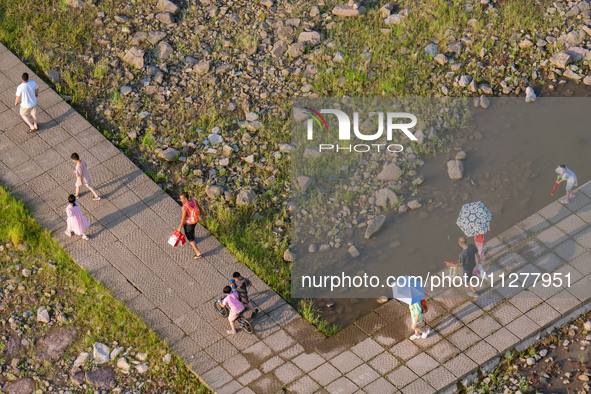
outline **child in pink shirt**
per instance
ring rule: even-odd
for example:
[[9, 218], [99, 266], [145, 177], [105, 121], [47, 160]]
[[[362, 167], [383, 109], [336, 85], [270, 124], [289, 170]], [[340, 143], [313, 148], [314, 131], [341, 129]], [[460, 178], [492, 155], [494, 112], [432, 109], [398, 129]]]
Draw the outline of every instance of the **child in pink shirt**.
[[226, 332], [231, 335], [236, 334], [234, 322], [238, 316], [239, 313], [243, 311], [244, 307], [240, 301], [237, 293], [233, 292], [230, 286], [225, 286], [223, 290], [224, 294], [228, 294], [221, 302], [222, 306], [229, 308], [230, 312], [228, 318], [230, 325], [231, 329]]
[[73, 232], [77, 235], [81, 235], [83, 240], [89, 240], [85, 233], [89, 226], [89, 223], [82, 213], [74, 195], [70, 194], [68, 198], [68, 204], [66, 208], [67, 222], [67, 227], [65, 232], [68, 237], [71, 237], [71, 233]]

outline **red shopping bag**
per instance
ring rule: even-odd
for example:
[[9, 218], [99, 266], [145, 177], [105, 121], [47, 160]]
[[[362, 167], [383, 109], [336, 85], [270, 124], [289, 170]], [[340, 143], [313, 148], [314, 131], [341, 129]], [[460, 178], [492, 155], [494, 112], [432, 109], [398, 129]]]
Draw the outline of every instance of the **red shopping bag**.
[[170, 237], [167, 243], [174, 247], [178, 246], [180, 244], [181, 246], [185, 244], [186, 240], [185, 236], [181, 233], [177, 231], [174, 231]]

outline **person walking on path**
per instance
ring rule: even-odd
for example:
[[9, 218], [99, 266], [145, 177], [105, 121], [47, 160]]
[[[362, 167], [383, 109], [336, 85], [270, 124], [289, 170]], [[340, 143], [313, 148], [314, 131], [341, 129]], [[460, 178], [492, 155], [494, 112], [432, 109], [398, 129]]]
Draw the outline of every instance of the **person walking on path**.
[[76, 177], [75, 192], [76, 199], [79, 197], [80, 186], [84, 185], [94, 194], [93, 200], [97, 201], [101, 199], [96, 190], [91, 184], [91, 180], [88, 171], [86, 162], [82, 159], [81, 159], [77, 153], [72, 153], [71, 158], [76, 165], [74, 173]]
[[181, 222], [177, 230], [179, 233], [183, 227], [187, 241], [189, 242], [195, 253], [194, 259], [197, 260], [203, 256], [196, 246], [195, 237], [195, 228], [197, 223], [200, 219], [201, 212], [197, 203], [194, 199], [189, 200], [189, 195], [185, 191], [179, 195], [182, 205], [183, 203]]
[[573, 191], [574, 187], [578, 186], [577, 175], [564, 164], [560, 164], [555, 171], [560, 176], [560, 180], [556, 182], [559, 184], [566, 180], [566, 194], [564, 198], [558, 201], [563, 204], [568, 204], [570, 201], [570, 199], [575, 197], [575, 193]]
[[64, 233], [69, 237], [71, 237], [73, 231], [77, 235], [81, 235], [83, 240], [87, 240], [89, 239], [85, 233], [89, 226], [89, 222], [83, 215], [78, 204], [74, 195], [70, 194], [68, 197], [68, 204], [66, 208], [67, 222], [67, 227]]
[[422, 306], [420, 301], [409, 305], [409, 308], [411, 316], [411, 327], [414, 331], [414, 333], [410, 338], [411, 340], [415, 340], [420, 338], [425, 339], [427, 338], [431, 330], [429, 329], [426, 330], [420, 327], [419, 324], [423, 323], [424, 319], [423, 318], [424, 315]]
[[473, 272], [475, 268], [477, 263], [480, 263], [480, 258], [478, 250], [474, 244], [468, 244], [465, 237], [458, 237], [458, 243], [462, 250], [459, 256], [459, 264], [463, 266], [464, 273], [464, 277], [469, 285], [471, 290], [467, 294], [472, 297], [477, 297], [477, 293], [471, 282], [471, 278], [475, 276]]
[[29, 132], [38, 131], [37, 116], [37, 111], [36, 107], [39, 90], [39, 86], [35, 81], [29, 80], [29, 75], [25, 71], [21, 77], [23, 82], [17, 87], [16, 93], [15, 106], [20, 105], [20, 115], [25, 122], [29, 127]]
[[238, 316], [239, 313], [243, 311], [244, 307], [240, 301], [236, 292], [233, 292], [231, 286], [225, 286], [223, 289], [224, 294], [228, 294], [221, 302], [222, 306], [229, 308], [230, 312], [228, 318], [230, 325], [231, 329], [226, 332], [230, 335], [236, 334], [234, 322]]
[[251, 281], [249, 279], [242, 277], [240, 273], [234, 271], [233, 275], [233, 279], [236, 286], [235, 290], [238, 295], [239, 299], [243, 305], [249, 309], [252, 313], [250, 319], [255, 318], [259, 311], [258, 307], [255, 309], [249, 300], [248, 296], [248, 292], [247, 288], [251, 285]]

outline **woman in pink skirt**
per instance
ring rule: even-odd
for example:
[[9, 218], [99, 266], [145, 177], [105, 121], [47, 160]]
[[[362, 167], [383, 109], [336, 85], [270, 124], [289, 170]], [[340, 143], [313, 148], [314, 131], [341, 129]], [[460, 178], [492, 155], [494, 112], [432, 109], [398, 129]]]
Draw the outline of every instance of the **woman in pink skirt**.
[[89, 240], [85, 233], [89, 226], [89, 222], [87, 220], [83, 215], [76, 201], [76, 197], [71, 194], [68, 198], [69, 203], [66, 208], [67, 222], [67, 227], [65, 232], [68, 237], [71, 237], [71, 232], [73, 232], [77, 235], [81, 235], [83, 240]]

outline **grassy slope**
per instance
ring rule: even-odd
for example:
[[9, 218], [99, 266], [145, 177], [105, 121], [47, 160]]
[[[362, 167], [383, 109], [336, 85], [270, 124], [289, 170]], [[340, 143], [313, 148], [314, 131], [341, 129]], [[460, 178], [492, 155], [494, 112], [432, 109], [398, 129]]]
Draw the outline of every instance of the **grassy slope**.
[[[79, 328], [80, 335], [78, 340], [68, 349], [65, 357], [76, 355], [92, 346], [94, 342], [99, 341], [110, 345], [116, 341], [120, 346], [129, 347], [149, 355], [150, 372], [146, 378], [154, 378], [145, 387], [148, 391], [160, 389], [154, 381], [164, 379], [165, 387], [175, 392], [205, 393], [209, 391], [190, 371], [179, 358], [173, 355], [171, 363], [167, 365], [162, 362], [162, 357], [167, 353], [172, 353], [166, 344], [152, 331], [148, 329], [141, 319], [129, 311], [83, 269], [73, 261], [56, 241], [52, 240], [50, 234], [35, 221], [23, 203], [12, 198], [5, 188], [0, 185], [0, 244], [10, 243], [14, 245], [24, 244], [29, 247], [28, 252], [20, 255], [18, 261], [22, 266], [38, 272], [19, 283], [26, 288], [17, 290], [17, 295], [32, 294], [38, 298], [41, 305], [45, 304], [55, 310], [58, 303], [70, 318], [70, 324]], [[9, 303], [0, 315], [7, 320], [12, 315], [22, 315], [28, 308], [19, 302]], [[5, 261], [0, 264], [0, 277], [11, 278], [15, 276], [10, 270], [10, 264]], [[48, 366], [39, 366], [38, 373], [48, 372]], [[42, 328], [29, 328], [31, 332]], [[56, 268], [51, 267], [47, 262], [51, 262]]]

